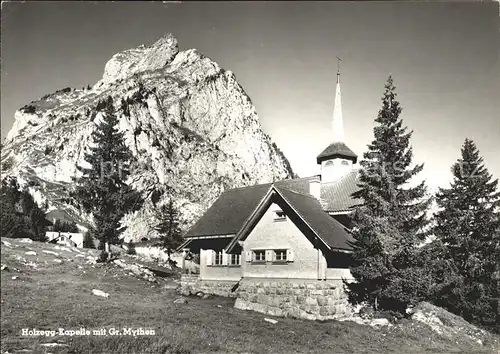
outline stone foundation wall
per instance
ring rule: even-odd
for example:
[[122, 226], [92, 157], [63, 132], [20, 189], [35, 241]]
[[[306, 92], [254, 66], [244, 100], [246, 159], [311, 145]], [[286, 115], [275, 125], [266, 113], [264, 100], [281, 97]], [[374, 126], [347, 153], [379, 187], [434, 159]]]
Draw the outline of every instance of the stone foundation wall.
[[345, 318], [352, 316], [354, 309], [347, 303], [347, 296], [343, 289], [343, 284], [341, 279], [324, 281], [318, 280], [309, 280], [287, 279], [280, 280], [262, 279], [247, 279], [242, 280], [238, 289], [238, 293], [235, 308], [246, 310], [251, 310], [275, 316], [298, 318], [314, 320], [323, 320]]
[[184, 274], [181, 277], [181, 286], [179, 290], [181, 294], [186, 295], [193, 295], [201, 291], [206, 294], [216, 295], [220, 296], [229, 297], [233, 298], [237, 296], [237, 291], [231, 293], [231, 290], [238, 281], [209, 280], [202, 280], [198, 277], [200, 276]]

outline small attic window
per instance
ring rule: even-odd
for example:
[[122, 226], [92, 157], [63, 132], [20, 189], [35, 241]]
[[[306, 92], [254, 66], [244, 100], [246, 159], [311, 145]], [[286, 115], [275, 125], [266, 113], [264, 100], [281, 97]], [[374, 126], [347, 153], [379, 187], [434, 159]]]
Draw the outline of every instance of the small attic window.
[[348, 161], [346, 160], [342, 160], [341, 164], [344, 165], [349, 165]]
[[275, 210], [274, 213], [274, 221], [281, 221], [286, 220], [286, 216], [284, 212], [281, 210]]

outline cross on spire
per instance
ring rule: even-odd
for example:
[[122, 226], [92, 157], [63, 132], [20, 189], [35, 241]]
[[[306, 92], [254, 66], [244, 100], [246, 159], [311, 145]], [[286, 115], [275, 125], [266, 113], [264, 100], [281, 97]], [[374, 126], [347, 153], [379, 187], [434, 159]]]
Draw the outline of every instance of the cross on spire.
[[337, 60], [337, 83], [339, 83], [340, 69], [340, 63], [342, 60], [340, 57], [336, 56]]
[[332, 122], [332, 129], [334, 140], [334, 142], [344, 142], [344, 134], [342, 113], [341, 100], [340, 84], [339, 80], [340, 72], [340, 62], [343, 60], [337, 56], [337, 79], [335, 97], [334, 110]]

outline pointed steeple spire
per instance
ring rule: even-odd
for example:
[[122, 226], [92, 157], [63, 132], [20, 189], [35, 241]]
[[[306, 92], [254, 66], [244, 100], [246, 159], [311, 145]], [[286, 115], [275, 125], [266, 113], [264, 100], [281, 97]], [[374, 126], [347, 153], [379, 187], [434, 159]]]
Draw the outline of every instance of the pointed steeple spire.
[[332, 124], [332, 130], [333, 140], [330, 144], [321, 154], [317, 156], [317, 163], [321, 164], [330, 160], [342, 159], [352, 161], [352, 163], [356, 163], [357, 159], [357, 155], [348, 147], [346, 145], [344, 141], [344, 132], [342, 112], [341, 102], [340, 79], [340, 72], [339, 68], [341, 59], [337, 57], [338, 61], [337, 76], [336, 88], [335, 103]]
[[341, 101], [340, 80], [340, 72], [339, 68], [341, 59], [337, 56], [338, 62], [337, 75], [336, 92], [335, 97], [333, 119], [332, 121], [333, 139], [334, 142], [344, 142], [344, 133], [343, 122]]

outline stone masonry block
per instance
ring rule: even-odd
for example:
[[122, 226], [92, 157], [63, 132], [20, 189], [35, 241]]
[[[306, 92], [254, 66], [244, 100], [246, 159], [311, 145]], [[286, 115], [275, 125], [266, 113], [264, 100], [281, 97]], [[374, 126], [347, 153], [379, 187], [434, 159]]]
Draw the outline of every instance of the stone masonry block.
[[299, 309], [295, 307], [296, 308], [291, 308], [286, 311], [286, 316], [288, 317], [295, 318], [299, 318], [300, 314], [300, 310]]
[[310, 293], [311, 296], [316, 296], [325, 294], [324, 293], [324, 291], [322, 290], [311, 290]]
[[326, 297], [321, 295], [319, 296], [317, 296], [317, 301], [318, 305], [323, 306], [324, 306], [328, 304], [328, 301]]
[[283, 310], [280, 309], [272, 306], [269, 306], [266, 313], [273, 316], [277, 316], [280, 317], [284, 315]]
[[307, 299], [303, 296], [297, 296], [296, 300], [298, 304], [305, 304], [306, 300]]
[[305, 305], [316, 305], [318, 304], [316, 298], [312, 297], [306, 297], [305, 303], [307, 304]]

